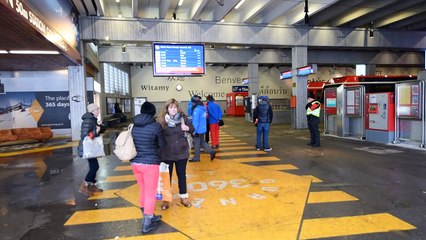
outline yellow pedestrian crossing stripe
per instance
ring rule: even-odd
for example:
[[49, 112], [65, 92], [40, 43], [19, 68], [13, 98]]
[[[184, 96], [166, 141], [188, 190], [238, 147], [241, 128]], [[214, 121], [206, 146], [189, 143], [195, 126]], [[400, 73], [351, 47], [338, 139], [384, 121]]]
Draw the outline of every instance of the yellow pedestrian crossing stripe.
[[110, 190], [105, 190], [102, 192], [94, 193], [94, 195], [93, 196], [88, 198], [88, 200], [93, 200], [104, 199], [115, 198], [119, 197], [114, 193], [119, 190], [121, 189], [112, 189]]
[[322, 180], [312, 175], [300, 175], [303, 177], [311, 178], [313, 183], [319, 183], [324, 182]]
[[253, 150], [253, 147], [251, 146], [227, 146], [225, 147], [220, 147], [219, 151], [220, 149], [220, 151], [229, 150], [241, 150], [248, 149]]
[[270, 169], [279, 171], [284, 170], [295, 170], [299, 169], [295, 166], [291, 164], [280, 164], [278, 165], [267, 165], [261, 166], [259, 167]]
[[[179, 232], [174, 232], [172, 233], [152, 234], [136, 236], [128, 237], [119, 237], [119, 240], [186, 240], [190, 239], [185, 235]], [[115, 238], [111, 238], [113, 239], [107, 239], [110, 240], [118, 240]]]
[[107, 177], [107, 179], [103, 182], [121, 182], [136, 181], [136, 179], [134, 175], [133, 174], [131, 175], [127, 175], [115, 176], [111, 176]]
[[252, 154], [257, 155], [262, 154], [266, 154], [266, 152], [261, 151], [257, 151], [255, 150], [253, 151], [245, 151], [229, 152], [220, 152], [216, 154], [216, 156], [221, 157], [227, 156], [244, 155], [250, 155]]
[[113, 170], [116, 171], [132, 171], [132, 169], [131, 165], [126, 165], [128, 166], [118, 166]]
[[248, 145], [248, 143], [242, 142], [234, 142], [222, 143], [221, 141], [220, 146], [221, 148], [220, 149], [224, 146], [235, 146], [244, 145]]
[[300, 239], [314, 239], [330, 237], [336, 237], [343, 236], [364, 234], [385, 232], [416, 229], [416, 227], [388, 213], [381, 213], [377, 214], [371, 214], [356, 216], [352, 216], [332, 218], [307, 219], [303, 220], [301, 230]]
[[142, 219], [142, 214], [140, 208], [133, 206], [131, 207], [112, 208], [106, 209], [88, 210], [75, 212], [71, 217], [64, 225], [67, 226], [81, 224], [88, 224], [117, 221], [133, 219]]
[[337, 190], [335, 191], [328, 191], [314, 192], [310, 192], [309, 195], [307, 203], [311, 204], [316, 203], [324, 203], [337, 202], [350, 201], [354, 201], [358, 200], [357, 198], [350, 195], [342, 191]]
[[266, 157], [252, 157], [238, 158], [226, 159], [226, 161], [230, 161], [244, 163], [250, 162], [267, 161], [279, 161], [280, 159], [276, 157], [272, 156], [268, 156]]

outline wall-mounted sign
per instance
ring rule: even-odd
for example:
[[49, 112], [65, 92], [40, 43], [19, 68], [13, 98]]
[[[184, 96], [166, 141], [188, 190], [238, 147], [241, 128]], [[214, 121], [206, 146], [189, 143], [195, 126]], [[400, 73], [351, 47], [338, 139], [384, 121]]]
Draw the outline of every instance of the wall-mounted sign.
[[317, 72], [317, 66], [316, 64], [312, 64], [312, 65], [305, 66], [303, 67], [297, 68], [297, 76], [306, 76]]
[[292, 78], [292, 70], [288, 70], [288, 71], [281, 72], [280, 79], [281, 80], [288, 79]]
[[247, 86], [232, 86], [232, 92], [247, 92], [249, 91], [249, 87]]

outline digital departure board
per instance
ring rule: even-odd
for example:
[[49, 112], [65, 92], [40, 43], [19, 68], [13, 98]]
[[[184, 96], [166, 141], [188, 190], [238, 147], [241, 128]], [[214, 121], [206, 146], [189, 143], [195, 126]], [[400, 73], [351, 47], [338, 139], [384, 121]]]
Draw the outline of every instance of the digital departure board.
[[188, 44], [166, 43], [153, 43], [153, 76], [199, 76], [205, 74], [205, 57], [204, 44]]

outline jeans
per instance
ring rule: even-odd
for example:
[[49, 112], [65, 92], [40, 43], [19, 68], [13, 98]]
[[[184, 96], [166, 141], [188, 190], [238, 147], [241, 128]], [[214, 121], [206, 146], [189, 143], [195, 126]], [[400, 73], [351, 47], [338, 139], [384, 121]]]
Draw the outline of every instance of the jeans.
[[96, 175], [99, 168], [98, 158], [90, 158], [88, 160], [87, 158], [89, 165], [89, 171], [86, 176], [85, 179], [86, 182], [91, 183], [96, 183]]
[[179, 194], [186, 194], [187, 192], [186, 173], [187, 159], [180, 159], [182, 160], [174, 161], [162, 161], [165, 163], [169, 165], [169, 169], [170, 181], [172, 180], [173, 170], [173, 164], [177, 165], [176, 166], [176, 172], [178, 179]]
[[210, 154], [213, 154], [214, 152], [215, 151], [211, 148], [209, 144], [204, 141], [205, 136], [204, 134], [200, 134], [197, 136], [193, 136], [194, 146], [194, 155], [193, 160], [200, 160], [200, 148], [202, 147], [206, 149]]
[[[256, 133], [257, 140], [256, 147], [258, 148], [262, 148], [262, 145], [264, 149], [270, 148], [269, 147], [269, 140], [268, 142], [269, 135], [270, 123], [258, 123], [256, 129], [257, 130]], [[263, 140], [263, 146], [262, 143], [262, 138]]]

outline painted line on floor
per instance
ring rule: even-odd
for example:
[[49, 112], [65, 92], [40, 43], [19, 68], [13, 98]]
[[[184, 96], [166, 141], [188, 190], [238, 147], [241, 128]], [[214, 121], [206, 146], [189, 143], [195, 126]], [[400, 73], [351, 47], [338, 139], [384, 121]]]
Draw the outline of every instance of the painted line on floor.
[[276, 157], [272, 156], [268, 156], [266, 157], [255, 157], [247, 158], [249, 157], [244, 158], [240, 158], [226, 159], [220, 159], [220, 160], [236, 162], [243, 163], [250, 162], [267, 161], [279, 161], [280, 159]]
[[312, 183], [320, 183], [324, 182], [320, 179], [312, 175], [302, 175], [300, 176], [310, 178], [312, 179]]
[[25, 154], [41, 152], [54, 150], [59, 149], [68, 148], [78, 146], [78, 142], [73, 142], [65, 144], [55, 146], [47, 147], [34, 148], [25, 150], [20, 150], [13, 152], [4, 153], [0, 153], [0, 157], [5, 157], [21, 155]]
[[278, 165], [267, 165], [259, 166], [259, 167], [275, 170], [279, 171], [282, 170], [297, 170], [299, 169], [295, 166], [291, 164], [280, 164]]
[[133, 175], [128, 175], [114, 176], [110, 176], [106, 178], [103, 182], [123, 182], [136, 181], [136, 179], [134, 175], [132, 174]]
[[115, 193], [121, 189], [112, 189], [110, 190], [105, 190], [102, 192], [94, 193], [94, 195], [93, 196], [88, 198], [88, 200], [108, 199], [114, 198], [118, 198], [118, 197]]
[[304, 219], [302, 223], [300, 239], [314, 239], [330, 237], [339, 237], [344, 236], [364, 234], [385, 232], [394, 231], [409, 230], [416, 229], [416, 227], [388, 213], [379, 213], [377, 214], [370, 214], [358, 216], [352, 216], [332, 218]]
[[133, 219], [142, 219], [142, 214], [140, 208], [132, 206], [133, 207], [127, 207], [104, 209], [91, 210], [79, 211], [75, 212], [70, 218], [64, 225], [67, 226], [73, 225], [88, 224], [108, 222], [119, 221]]
[[262, 151], [258, 151], [254, 150], [255, 151], [245, 151], [229, 152], [218, 152], [216, 155], [216, 156], [221, 157], [227, 156], [244, 155], [252, 155], [267, 154], [267, 153]]
[[244, 145], [248, 145], [248, 143], [242, 142], [237, 142], [233, 143], [222, 143], [218, 144], [222, 147], [225, 146], [235, 146]]
[[[122, 237], [118, 236], [119, 238], [119, 240], [186, 240], [190, 239], [185, 235], [179, 232], [174, 232], [172, 233], [163, 233], [153, 234], [143, 235], [128, 237]], [[109, 240], [117, 240], [117, 238], [112, 238], [110, 239], [106, 239]]]
[[310, 192], [309, 195], [307, 203], [309, 204], [320, 203], [340, 202], [349, 201], [355, 201], [359, 200], [359, 199], [351, 195], [339, 190], [335, 190], [337, 191], [330, 191]]
[[251, 146], [228, 146], [230, 147], [226, 146], [228, 147], [221, 147], [217, 150], [223, 151], [222, 150], [228, 151], [229, 150], [240, 150], [249, 149], [253, 150], [253, 147]]
[[129, 166], [118, 166], [113, 170], [116, 171], [132, 171], [132, 169], [131, 165], [127, 165]]
[[237, 139], [231, 140], [232, 139], [228, 140], [221, 140], [219, 144], [224, 143], [239, 142], [240, 142], [242, 141]]

